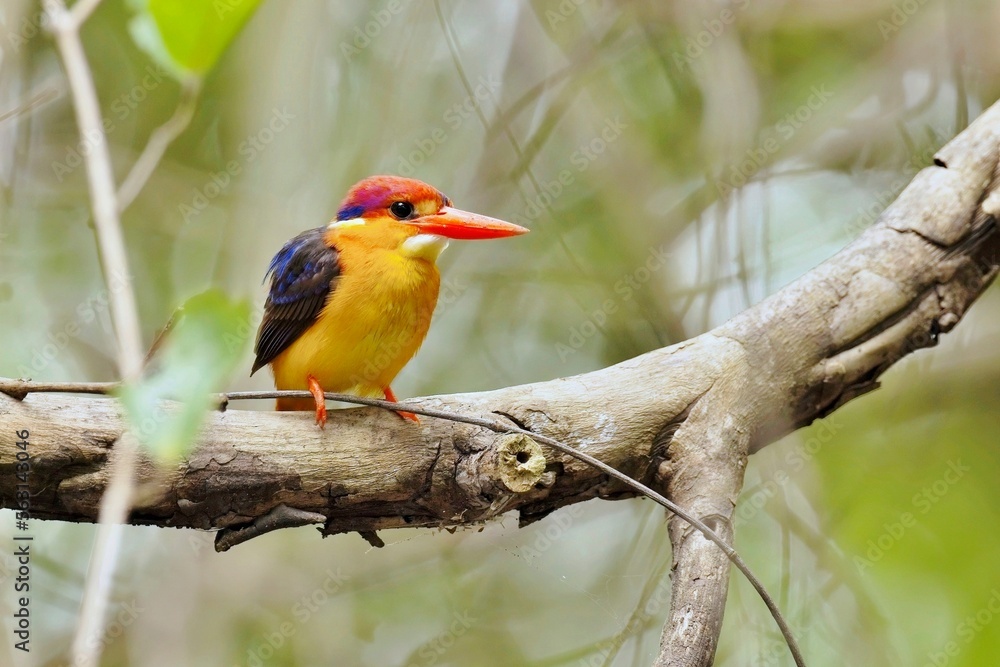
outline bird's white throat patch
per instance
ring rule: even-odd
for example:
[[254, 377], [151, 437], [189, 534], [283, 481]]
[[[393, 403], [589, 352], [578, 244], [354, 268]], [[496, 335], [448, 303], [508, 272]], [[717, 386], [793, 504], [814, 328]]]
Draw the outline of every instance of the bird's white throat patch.
[[327, 229], [333, 229], [358, 226], [364, 226], [367, 222], [362, 218], [351, 218], [353, 219], [341, 220], [334, 220], [327, 225]]
[[418, 234], [405, 240], [401, 246], [401, 252], [408, 257], [421, 258], [434, 263], [440, 255], [449, 245], [449, 240], [445, 237], [432, 234]]

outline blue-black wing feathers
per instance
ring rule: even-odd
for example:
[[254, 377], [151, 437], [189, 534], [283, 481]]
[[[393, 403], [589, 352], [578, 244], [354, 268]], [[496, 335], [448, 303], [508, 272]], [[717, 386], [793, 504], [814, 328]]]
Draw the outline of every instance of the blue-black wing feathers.
[[270, 275], [271, 284], [255, 346], [256, 357], [251, 374], [272, 361], [313, 324], [326, 304], [340, 270], [337, 251], [324, 242], [325, 226], [304, 232], [287, 242], [271, 261], [265, 278]]

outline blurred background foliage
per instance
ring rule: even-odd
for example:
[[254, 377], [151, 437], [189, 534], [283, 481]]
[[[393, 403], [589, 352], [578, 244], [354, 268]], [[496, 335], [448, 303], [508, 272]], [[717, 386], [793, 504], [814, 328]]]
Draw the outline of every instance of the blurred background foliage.
[[[515, 242], [454, 247], [442, 260], [446, 281], [432, 333], [395, 388], [403, 396], [485, 389], [585, 372], [703, 332], [780, 288], [855, 238], [940, 146], [1000, 95], [1000, 3], [987, 2], [736, 0], [732, 3], [574, 0], [351, 3], [267, 0], [205, 79], [194, 117], [123, 219], [146, 339], [150, 342], [178, 304], [209, 286], [256, 304], [244, 330], [252, 337], [259, 317], [264, 267], [286, 238], [330, 219], [348, 186], [368, 173], [415, 175], [441, 188], [460, 206], [528, 225], [534, 233]], [[105, 641], [106, 665], [651, 665], [669, 593], [669, 548], [661, 512], [647, 501], [585, 502], [520, 531], [513, 515], [475, 532], [393, 531], [378, 551], [353, 534], [320, 541], [312, 528], [280, 531], [218, 556], [208, 534], [139, 527], [128, 529]], [[883, 388], [752, 457], [738, 516], [737, 544], [781, 601], [812, 665], [994, 665], [1000, 650], [1000, 552], [997, 420], [1000, 396], [999, 295], [993, 288], [939, 347], [909, 357], [885, 375]], [[114, 380], [112, 337], [75, 122], [64, 76], [35, 1], [3, 0], [0, 23], [0, 374], [56, 380]], [[119, 181], [178, 101], [181, 88], [129, 36], [133, 4], [106, 0], [83, 29]], [[30, 660], [0, 641], [0, 663], [63, 665], [94, 533], [93, 526], [38, 522], [33, 592], [34, 630]], [[766, 610], [745, 582], [734, 576], [717, 665], [791, 665]], [[10, 626], [12, 557], [0, 555], [0, 614]], [[270, 387], [266, 373], [249, 379], [249, 350], [228, 385], [232, 390]], [[220, 16], [240, 0], [214, 0]], [[0, 534], [12, 531], [12, 514], [3, 512]]]

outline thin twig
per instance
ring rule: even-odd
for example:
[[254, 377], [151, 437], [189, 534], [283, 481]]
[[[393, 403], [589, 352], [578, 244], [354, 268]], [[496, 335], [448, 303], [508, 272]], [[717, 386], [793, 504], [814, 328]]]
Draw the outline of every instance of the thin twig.
[[122, 212], [131, 204], [147, 182], [169, 146], [186, 128], [193, 117], [201, 84], [200, 78], [189, 78], [182, 83], [181, 96], [173, 115], [150, 135], [148, 142], [118, 190], [118, 211]]
[[[104, 276], [108, 286], [112, 320], [117, 340], [119, 372], [125, 381], [139, 377], [143, 361], [141, 330], [118, 210], [112, 166], [94, 83], [79, 32], [81, 26], [101, 0], [81, 0], [69, 12], [63, 0], [46, 0], [46, 7], [51, 19], [51, 29], [63, 62], [71, 91], [80, 134], [90, 142], [92, 148], [85, 156], [90, 196]], [[120, 550], [121, 535], [134, 492], [135, 441], [126, 431], [116, 444], [119, 455], [112, 463], [109, 482], [101, 502], [97, 535], [89, 564], [78, 624], [72, 646], [73, 664], [89, 666], [98, 664], [103, 644], [93, 639], [101, 635], [114, 570]]]
[[121, 383], [113, 382], [47, 382], [43, 381], [37, 382], [24, 379], [18, 379], [0, 378], [0, 391], [18, 400], [22, 399], [29, 393], [67, 393], [90, 394], [109, 394], [119, 387]]
[[73, 29], [78, 31], [82, 25], [101, 2], [103, 0], [78, 0], [69, 11], [71, 17], [74, 25]]
[[10, 118], [15, 118], [26, 113], [59, 96], [59, 91], [45, 83], [41, 86], [39, 91], [32, 94], [28, 100], [22, 104], [10, 110], [0, 113], [0, 123]]
[[113, 323], [118, 342], [118, 361], [122, 377], [129, 380], [138, 376], [142, 365], [143, 355], [141, 332], [122, 231], [119, 221], [112, 167], [94, 84], [76, 24], [65, 7], [64, 0], [46, 0], [51, 19], [52, 30], [62, 58], [73, 97], [79, 132], [92, 145], [86, 156], [88, 181], [102, 264], [107, 282], [118, 281], [115, 289], [108, 289]]
[[[752, 585], [766, 605], [779, 628], [798, 667], [805, 667], [804, 659], [793, 635], [779, 608], [764, 586], [734, 549], [702, 521], [659, 493], [603, 462], [552, 438], [494, 419], [473, 417], [404, 402], [395, 402], [346, 394], [327, 392], [323, 396], [329, 400], [381, 408], [392, 411], [404, 411], [424, 416], [477, 426], [499, 433], [521, 434], [590, 465], [654, 501], [687, 522], [720, 548]], [[248, 391], [219, 393], [214, 396], [215, 401], [223, 410], [230, 401], [284, 398], [312, 398], [309, 391], [287, 391]], [[17, 391], [28, 394], [35, 391], [36, 383], [25, 381], [13, 381], [0, 378], [0, 391], [7, 392], [7, 387], [16, 386]], [[38, 383], [37, 391], [60, 392], [72, 392], [79, 383]], [[117, 383], [106, 383], [106, 391], [111, 392]], [[87, 390], [93, 390], [98, 383], [86, 383]]]

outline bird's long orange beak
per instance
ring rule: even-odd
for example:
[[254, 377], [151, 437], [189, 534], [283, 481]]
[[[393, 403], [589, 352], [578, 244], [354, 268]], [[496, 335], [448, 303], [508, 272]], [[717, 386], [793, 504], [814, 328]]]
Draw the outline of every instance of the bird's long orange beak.
[[407, 222], [417, 228], [423, 233], [433, 234], [459, 240], [476, 240], [509, 237], [528, 233], [528, 229], [518, 225], [501, 220], [445, 206], [437, 214], [427, 215]]

